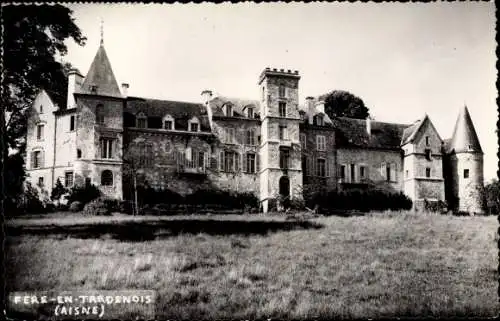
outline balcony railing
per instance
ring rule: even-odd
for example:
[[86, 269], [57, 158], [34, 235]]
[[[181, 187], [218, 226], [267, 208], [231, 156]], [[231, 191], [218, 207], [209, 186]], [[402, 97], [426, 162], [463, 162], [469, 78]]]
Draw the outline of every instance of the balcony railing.
[[176, 162], [178, 172], [182, 173], [201, 174], [205, 174], [207, 171], [207, 165], [206, 167], [207, 160], [205, 155], [201, 158], [196, 154], [197, 157], [193, 157], [189, 160], [184, 154], [178, 154]]

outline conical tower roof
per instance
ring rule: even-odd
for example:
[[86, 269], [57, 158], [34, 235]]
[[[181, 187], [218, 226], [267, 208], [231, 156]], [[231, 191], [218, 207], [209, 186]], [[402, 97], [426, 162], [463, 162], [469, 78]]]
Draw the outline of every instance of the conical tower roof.
[[106, 53], [102, 40], [101, 43], [82, 85], [80, 91], [81, 93], [102, 95], [103, 96], [122, 97], [109, 60]]
[[482, 149], [473, 124], [468, 110], [465, 105], [461, 110], [457, 119], [454, 130], [453, 135], [450, 142], [449, 149], [450, 152], [460, 153], [463, 152], [471, 152], [482, 153]]

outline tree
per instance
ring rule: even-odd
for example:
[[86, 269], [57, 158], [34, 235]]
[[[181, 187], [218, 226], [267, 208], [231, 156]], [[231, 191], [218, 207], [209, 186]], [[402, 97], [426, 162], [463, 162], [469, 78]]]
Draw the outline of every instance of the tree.
[[484, 203], [487, 214], [500, 214], [500, 181], [494, 179], [491, 183], [487, 184], [484, 188]]
[[365, 105], [362, 99], [356, 96], [349, 92], [341, 90], [334, 90], [330, 92], [321, 96], [320, 95], [320, 99], [325, 101], [325, 112], [330, 118], [339, 117], [348, 117], [353, 118], [364, 119], [369, 116], [369, 109]]
[[[38, 91], [44, 89], [63, 107], [66, 100], [67, 80], [65, 73], [71, 65], [58, 62], [56, 56], [63, 56], [68, 52], [64, 41], [71, 38], [79, 45], [84, 45], [86, 39], [74, 21], [71, 10], [61, 5], [1, 5], [0, 12], [3, 20], [2, 77], [0, 104], [5, 109], [0, 118], [3, 142], [2, 154], [1, 158], [4, 172], [13, 174], [2, 184], [8, 188], [3, 194], [15, 194], [21, 191], [8, 190], [20, 184], [11, 184], [11, 180], [15, 181], [24, 176], [24, 163], [21, 159], [25, 152], [25, 138], [28, 112]], [[21, 156], [18, 162], [8, 160], [16, 154]]]

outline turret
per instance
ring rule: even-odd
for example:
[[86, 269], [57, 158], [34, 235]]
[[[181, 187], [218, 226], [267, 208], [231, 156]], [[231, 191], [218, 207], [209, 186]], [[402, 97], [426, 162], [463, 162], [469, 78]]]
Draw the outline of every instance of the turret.
[[483, 152], [470, 115], [465, 105], [460, 112], [456, 122], [452, 137], [446, 149], [448, 155], [447, 159], [449, 168], [449, 186], [448, 186], [450, 198], [449, 202], [452, 208], [456, 211], [467, 212], [471, 214], [482, 212], [482, 188], [484, 183], [483, 166]]

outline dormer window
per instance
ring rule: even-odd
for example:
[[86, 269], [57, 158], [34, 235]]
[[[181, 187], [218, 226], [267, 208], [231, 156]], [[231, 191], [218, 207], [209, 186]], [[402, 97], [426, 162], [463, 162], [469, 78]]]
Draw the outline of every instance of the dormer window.
[[316, 125], [319, 126], [324, 126], [324, 119], [323, 115], [318, 115], [314, 118], [316, 118]]
[[194, 132], [198, 132], [200, 131], [200, 127], [198, 119], [195, 117], [194, 117], [189, 121], [188, 128], [189, 126], [189, 131]]
[[233, 113], [232, 106], [228, 104], [226, 104], [225, 107], [225, 116], [231, 117], [232, 115], [233, 117]]
[[147, 118], [143, 113], [139, 113], [136, 117], [136, 127], [139, 128], [147, 128]]
[[250, 107], [248, 108], [247, 109], [247, 117], [250, 118], [254, 118], [254, 109]]
[[91, 85], [90, 84], [89, 89], [92, 94], [97, 94], [97, 90], [98, 86], [96, 85]]
[[166, 115], [163, 119], [163, 129], [168, 130], [174, 130], [174, 118], [172, 116], [168, 115]]

